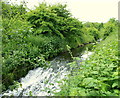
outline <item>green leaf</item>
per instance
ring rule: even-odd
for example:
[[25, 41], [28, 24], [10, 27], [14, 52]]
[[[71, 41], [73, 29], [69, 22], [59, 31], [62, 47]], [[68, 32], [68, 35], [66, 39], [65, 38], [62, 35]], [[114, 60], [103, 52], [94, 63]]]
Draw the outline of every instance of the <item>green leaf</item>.
[[92, 71], [91, 74], [99, 74], [98, 71]]
[[118, 85], [117, 81], [116, 83], [115, 81], [112, 85], [112, 88], [119, 86]]

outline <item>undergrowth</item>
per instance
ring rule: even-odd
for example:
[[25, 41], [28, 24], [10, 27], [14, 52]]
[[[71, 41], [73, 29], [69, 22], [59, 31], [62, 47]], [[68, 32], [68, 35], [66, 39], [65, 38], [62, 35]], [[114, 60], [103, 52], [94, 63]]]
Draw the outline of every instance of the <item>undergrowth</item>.
[[[118, 37], [117, 32], [113, 32], [115, 33], [111, 33], [109, 37], [108, 37], [103, 41], [95, 46], [94, 47], [93, 52], [94, 50], [94, 54], [87, 60], [82, 62], [80, 67], [76, 69], [69, 75], [69, 79], [65, 79], [64, 81], [66, 82], [61, 86], [61, 91], [57, 93], [54, 94], [57, 96], [118, 96], [119, 94], [120, 87], [118, 83], [120, 80], [118, 76], [118, 70], [120, 70], [120, 68], [118, 65]], [[68, 65], [75, 67], [76, 66], [78, 66], [73, 62]]]

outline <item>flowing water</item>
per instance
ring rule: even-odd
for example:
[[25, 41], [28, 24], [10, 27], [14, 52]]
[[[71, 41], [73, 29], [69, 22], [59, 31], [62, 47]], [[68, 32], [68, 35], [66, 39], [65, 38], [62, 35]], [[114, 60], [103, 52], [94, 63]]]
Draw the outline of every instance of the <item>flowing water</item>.
[[[65, 83], [61, 80], [63, 79], [67, 79], [67, 75], [70, 74], [69, 66], [68, 63], [72, 61], [72, 60], [69, 53], [67, 52], [59, 54], [56, 58], [55, 56], [55, 58], [50, 60], [51, 66], [51, 67], [46, 69], [39, 67], [35, 69], [29, 71], [27, 75], [24, 77], [20, 79], [20, 83], [19, 87], [13, 90], [14, 91], [8, 90], [5, 92], [4, 92], [2, 96], [12, 96], [10, 95], [17, 96], [31, 96], [29, 95], [36, 96], [50, 96], [54, 95], [53, 92], [58, 92], [60, 91], [60, 87], [61, 83]], [[82, 59], [78, 61], [78, 63], [87, 58], [89, 58], [87, 57], [93, 53], [91, 52], [90, 51], [86, 53], [85, 51], [86, 47], [90, 48], [87, 50], [90, 50], [93, 45], [91, 44], [89, 45], [87, 45], [83, 47], [81, 47], [74, 49], [71, 50], [74, 57], [79, 57]]]

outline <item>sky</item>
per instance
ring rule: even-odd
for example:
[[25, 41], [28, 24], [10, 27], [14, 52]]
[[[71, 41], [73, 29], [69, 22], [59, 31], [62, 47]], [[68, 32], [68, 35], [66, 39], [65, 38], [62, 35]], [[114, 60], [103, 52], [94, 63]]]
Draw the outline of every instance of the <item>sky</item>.
[[[120, 0], [24, 0], [28, 2], [27, 6], [29, 7], [27, 8], [33, 8], [35, 4], [36, 6], [40, 3], [44, 1], [48, 3], [49, 4], [53, 4], [58, 3], [67, 4], [67, 9], [72, 13], [73, 17], [77, 18], [81, 21], [85, 22], [89, 21], [90, 22], [107, 22], [110, 18], [114, 18], [118, 19], [118, 3]], [[18, 3], [23, 0], [10, 0], [15, 3], [16, 2]]]

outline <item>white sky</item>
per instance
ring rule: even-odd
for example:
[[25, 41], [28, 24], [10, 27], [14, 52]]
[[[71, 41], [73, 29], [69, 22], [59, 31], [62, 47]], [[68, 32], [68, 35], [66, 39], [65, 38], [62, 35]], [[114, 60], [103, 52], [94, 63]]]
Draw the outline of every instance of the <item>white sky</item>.
[[[30, 8], [34, 7], [35, 4], [36, 6], [41, 2], [45, 1], [50, 4], [58, 3], [67, 4], [67, 9], [69, 9], [69, 10], [72, 14], [73, 16], [77, 18], [81, 21], [97, 22], [107, 22], [109, 19], [114, 17], [114, 18], [118, 19], [118, 3], [120, 0], [26, 0], [24, 1], [28, 1], [28, 7]], [[10, 0], [14, 2], [17, 1], [15, 0]], [[16, 2], [21, 1], [23, 0], [17, 0], [18, 1]]]

